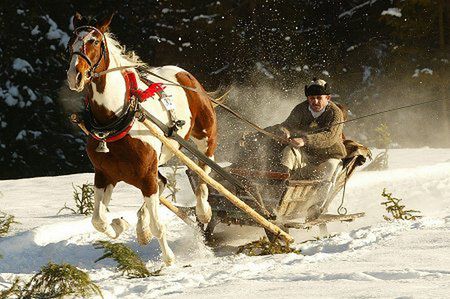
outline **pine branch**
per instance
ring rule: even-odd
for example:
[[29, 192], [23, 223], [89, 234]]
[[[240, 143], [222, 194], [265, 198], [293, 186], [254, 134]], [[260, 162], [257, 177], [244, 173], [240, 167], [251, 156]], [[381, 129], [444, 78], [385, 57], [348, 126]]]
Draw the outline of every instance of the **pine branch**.
[[72, 184], [73, 190], [73, 198], [75, 203], [76, 209], [67, 206], [67, 203], [65, 203], [63, 208], [58, 211], [57, 215], [64, 210], [70, 210], [73, 214], [92, 215], [94, 208], [94, 193], [93, 184], [87, 183], [80, 186], [78, 185], [76, 186]]
[[14, 216], [6, 214], [7, 213], [0, 212], [0, 237], [2, 237], [6, 235], [9, 231], [10, 228], [12, 224], [19, 223], [14, 220], [15, 218]]
[[95, 249], [104, 249], [104, 254], [99, 258], [95, 262], [108, 258], [112, 258], [114, 260], [118, 263], [117, 268], [124, 275], [130, 278], [143, 278], [148, 277], [153, 275], [157, 275], [160, 273], [150, 273], [146, 267], [144, 263], [136, 253], [131, 249], [124, 244], [120, 243], [112, 243], [108, 241], [99, 241], [94, 244]]
[[405, 205], [400, 204], [401, 199], [396, 198], [392, 197], [392, 193], [387, 193], [385, 187], [381, 195], [388, 200], [380, 203], [386, 207], [386, 211], [392, 215], [392, 219], [386, 215], [382, 217], [387, 221], [391, 221], [395, 219], [404, 220], [417, 220], [423, 216], [417, 215], [412, 215], [421, 213], [417, 210], [405, 210]]
[[88, 274], [69, 264], [57, 264], [49, 263], [45, 266], [26, 283], [22, 282], [18, 279], [16, 279], [11, 287], [7, 290], [0, 293], [0, 298], [10, 298], [13, 296], [19, 298], [62, 298], [66, 296], [70, 296], [86, 298], [97, 295], [103, 298], [101, 290], [96, 284], [92, 282]]
[[292, 253], [301, 254], [302, 251], [291, 248], [288, 244], [284, 245], [278, 240], [273, 241], [275, 242], [270, 242], [266, 237], [262, 237], [260, 240], [256, 241], [243, 245], [238, 248], [237, 254], [243, 253], [250, 256], [255, 256], [270, 255], [279, 254]]

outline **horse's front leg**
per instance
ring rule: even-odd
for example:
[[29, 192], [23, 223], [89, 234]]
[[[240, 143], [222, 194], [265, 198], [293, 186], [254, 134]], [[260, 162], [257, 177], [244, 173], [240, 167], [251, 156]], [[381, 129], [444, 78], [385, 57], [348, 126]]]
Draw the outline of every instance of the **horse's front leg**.
[[111, 183], [104, 188], [94, 187], [94, 209], [92, 219], [91, 221], [95, 229], [100, 232], [105, 233], [109, 237], [115, 239], [124, 231], [130, 226], [124, 219], [120, 218], [113, 219], [112, 223], [108, 225], [106, 214], [108, 205], [111, 199], [111, 197], [114, 187]]
[[145, 205], [147, 210], [141, 208], [145, 214], [148, 210], [149, 225], [152, 236], [153, 234], [158, 240], [162, 253], [162, 258], [166, 265], [170, 265], [174, 263], [175, 257], [167, 242], [166, 232], [166, 228], [164, 224], [160, 221], [159, 216], [158, 210], [159, 206], [159, 189], [157, 180], [155, 175], [154, 177], [150, 178], [146, 186], [142, 191], [144, 196]]
[[[144, 245], [148, 244], [151, 240], [153, 236], [150, 229], [150, 212], [148, 211], [147, 204], [144, 202], [140, 209], [138, 210], [137, 215], [138, 219], [136, 227], [137, 240], [139, 244]], [[167, 183], [167, 179], [158, 171], [158, 177], [159, 195], [161, 195], [164, 190]]]

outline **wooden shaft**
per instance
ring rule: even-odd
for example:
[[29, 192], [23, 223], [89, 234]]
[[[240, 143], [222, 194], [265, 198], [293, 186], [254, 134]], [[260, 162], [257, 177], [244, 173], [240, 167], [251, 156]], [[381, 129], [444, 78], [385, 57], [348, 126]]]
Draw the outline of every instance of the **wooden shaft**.
[[77, 114], [73, 113], [70, 117], [71, 122], [77, 124], [82, 131], [87, 135], [89, 136], [90, 135], [89, 132], [82, 121], [78, 118]]
[[142, 122], [150, 131], [152, 135], [159, 139], [167, 148], [192, 170], [199, 175], [202, 180], [214, 188], [220, 193], [226, 197], [230, 202], [252, 217], [252, 219], [274, 234], [282, 237], [285, 241], [290, 243], [294, 241], [293, 237], [288, 234], [272, 223], [263, 217], [219, 183], [206, 174], [197, 164], [190, 159], [176, 147], [172, 143], [169, 139], [164, 136], [159, 129], [157, 129], [155, 125], [146, 118]]
[[187, 225], [195, 227], [196, 225], [196, 223], [188, 217], [188, 215], [182, 211], [170, 202], [166, 197], [162, 196], [160, 196], [160, 202], [165, 206], [171, 211], [175, 214], [187, 224]]

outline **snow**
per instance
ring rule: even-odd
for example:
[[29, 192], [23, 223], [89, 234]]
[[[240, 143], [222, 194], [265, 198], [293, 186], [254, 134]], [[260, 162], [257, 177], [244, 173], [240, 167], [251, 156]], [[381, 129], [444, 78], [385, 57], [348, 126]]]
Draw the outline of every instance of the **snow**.
[[42, 135], [42, 132], [38, 131], [28, 130], [22, 130], [17, 134], [16, 139], [17, 140], [22, 140], [29, 136], [31, 136], [34, 140]]
[[49, 30], [46, 34], [46, 38], [50, 40], [59, 40], [59, 45], [65, 47], [67, 47], [68, 41], [69, 43], [70, 38], [67, 33], [66, 33], [58, 28], [57, 24], [47, 15], [42, 18], [47, 21], [50, 26]]
[[364, 64], [363, 69], [363, 76], [362, 80], [363, 82], [367, 82], [370, 79], [371, 75], [372, 68], [369, 66], [365, 66]]
[[259, 62], [255, 62], [257, 63], [255, 64], [258, 71], [262, 73], [267, 77], [270, 79], [274, 79], [274, 77], [272, 73], [265, 67], [263, 63]]
[[[297, 242], [293, 245], [302, 250], [302, 255], [291, 254], [255, 257], [234, 254], [236, 246], [259, 238], [264, 232], [259, 228], [218, 225], [217, 238], [222, 241], [214, 248], [205, 247], [197, 231], [187, 226], [163, 207], [159, 209], [167, 227], [169, 244], [177, 255], [177, 264], [162, 270], [162, 275], [141, 279], [126, 279], [114, 271], [115, 263], [109, 260], [93, 263], [103, 253], [92, 246], [94, 241], [107, 238], [92, 228], [89, 217], [67, 214], [55, 215], [64, 204], [73, 205], [72, 183], [78, 185], [93, 181], [92, 173], [0, 181], [0, 206], [2, 211], [15, 215], [19, 224], [14, 225], [10, 236], [0, 239], [0, 252], [4, 258], [0, 260], [0, 290], [8, 287], [16, 274], [27, 279], [49, 261], [70, 263], [88, 272], [103, 291], [105, 298], [263, 298], [296, 298], [300, 297], [317, 298], [343, 297], [348, 298], [410, 298], [414, 297], [447, 298], [450, 291], [450, 257], [448, 249], [450, 245], [450, 149], [393, 149], [389, 151], [389, 170], [371, 172], [359, 171], [348, 181], [345, 204], [350, 213], [365, 211], [366, 216], [352, 223], [336, 223], [328, 226], [334, 236], [317, 240], [318, 230], [291, 231]], [[134, 226], [137, 220], [136, 213], [142, 202], [139, 190], [124, 184], [119, 184], [114, 191], [109, 214], [110, 219], [122, 216]], [[386, 222], [381, 216], [387, 213], [380, 204], [383, 187], [401, 199], [407, 208], [420, 210], [424, 218], [416, 221], [402, 221]], [[155, 240], [143, 248], [137, 244], [133, 226], [117, 240], [129, 244], [146, 262], [149, 269], [157, 269], [161, 266], [159, 246]], [[188, 185], [187, 177], [180, 174], [178, 184], [182, 188], [176, 199], [178, 205], [192, 205], [194, 196]], [[336, 199], [329, 212], [334, 212], [341, 201]], [[380, 151], [374, 149], [374, 156]]]
[[210, 75], [216, 75], [224, 71], [229, 68], [230, 65], [227, 62], [227, 64], [220, 68], [214, 71], [210, 72]]
[[422, 69], [415, 69], [415, 71], [413, 75], [411, 76], [414, 78], [419, 77], [420, 73], [421, 74], [433, 75], [433, 70], [432, 70], [429, 68], [424, 68]]
[[27, 94], [28, 93], [29, 98], [31, 101], [35, 101], [37, 98], [37, 97], [34, 91], [28, 87], [26, 86], [24, 86], [23, 89], [26, 90]]
[[7, 80], [5, 84], [6, 90], [0, 89], [0, 97], [4, 99], [5, 103], [9, 106], [13, 106], [17, 105], [22, 98], [19, 92], [18, 86], [12, 85], [11, 81]]
[[6, 94], [5, 98], [4, 96], [5, 102], [8, 106], [14, 106], [18, 104], [18, 100], [15, 98], [10, 95], [12, 94]]
[[174, 42], [163, 37], [155, 36], [149, 36], [150, 40], [151, 39], [157, 40], [160, 44], [160, 42], [165, 42], [171, 45], [175, 45], [175, 43]]
[[402, 17], [401, 9], [397, 8], [390, 8], [386, 10], [385, 10], [380, 14], [383, 15], [388, 15], [396, 17]]
[[32, 29], [31, 34], [32, 36], [33, 34], [33, 36], [38, 34], [40, 33], [39, 26], [37, 25]]
[[368, 5], [371, 5], [378, 1], [376, 0], [368, 0], [370, 1], [366, 1], [354, 7], [349, 10], [342, 13], [337, 17], [340, 18], [347, 16], [351, 17], [356, 11]]
[[193, 17], [193, 21], [196, 21], [201, 19], [205, 19], [209, 21], [213, 21], [211, 20], [218, 16], [218, 14], [206, 15], [200, 14], [202, 15], [195, 16]]
[[14, 70], [19, 71], [25, 73], [31, 73], [35, 71], [29, 62], [25, 60], [20, 58], [16, 58], [13, 62], [13, 64], [12, 66]]

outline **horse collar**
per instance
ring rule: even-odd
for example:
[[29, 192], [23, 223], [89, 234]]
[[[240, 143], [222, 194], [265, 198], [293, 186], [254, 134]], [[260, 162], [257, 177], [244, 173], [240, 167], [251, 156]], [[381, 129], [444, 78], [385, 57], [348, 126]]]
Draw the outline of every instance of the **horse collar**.
[[126, 103], [126, 108], [124, 112], [118, 119], [109, 124], [105, 125], [99, 125], [95, 119], [92, 113], [89, 101], [90, 100], [88, 96], [85, 97], [85, 104], [84, 119], [87, 120], [86, 124], [86, 128], [89, 132], [91, 137], [99, 141], [106, 142], [113, 142], [121, 139], [126, 136], [131, 129], [134, 123], [135, 117], [134, 118], [135, 113], [139, 108], [137, 101], [131, 94], [129, 91], [130, 87], [129, 81], [125, 78], [127, 94]]

